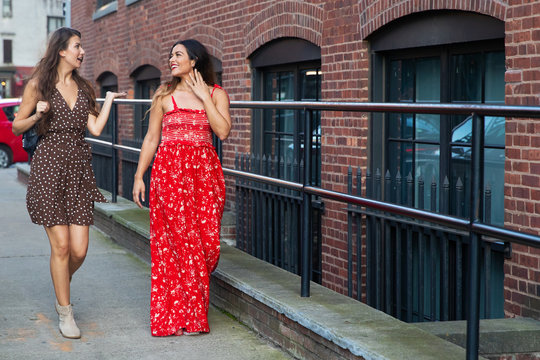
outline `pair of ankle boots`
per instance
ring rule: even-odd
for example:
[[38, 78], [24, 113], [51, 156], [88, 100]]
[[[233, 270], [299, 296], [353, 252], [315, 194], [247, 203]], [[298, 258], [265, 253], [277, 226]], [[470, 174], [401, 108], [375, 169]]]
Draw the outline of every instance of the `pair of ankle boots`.
[[55, 306], [57, 312], [59, 316], [59, 329], [62, 335], [67, 338], [76, 339], [80, 338], [81, 334], [79, 329], [76, 324], [73, 316], [73, 312], [72, 305], [63, 306], [59, 305], [57, 300]]

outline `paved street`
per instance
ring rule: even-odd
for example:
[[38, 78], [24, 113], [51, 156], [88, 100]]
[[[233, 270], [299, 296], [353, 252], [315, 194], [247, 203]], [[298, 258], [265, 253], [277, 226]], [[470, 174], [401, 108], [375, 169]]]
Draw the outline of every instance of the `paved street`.
[[26, 187], [16, 180], [16, 169], [12, 167], [7, 169], [0, 169], [0, 359], [204, 359], [290, 359], [288, 357], [232, 318], [214, 308], [210, 311], [211, 333], [206, 335], [157, 338], [151, 337], [149, 329], [149, 306], [150, 266], [113, 243], [96, 229], [92, 228], [89, 252], [83, 267], [75, 274], [72, 284], [72, 298], [76, 320], [82, 332], [81, 340], [69, 340], [62, 337], [58, 331], [52, 284], [49, 273], [49, 246], [44, 230], [30, 222], [25, 206]]

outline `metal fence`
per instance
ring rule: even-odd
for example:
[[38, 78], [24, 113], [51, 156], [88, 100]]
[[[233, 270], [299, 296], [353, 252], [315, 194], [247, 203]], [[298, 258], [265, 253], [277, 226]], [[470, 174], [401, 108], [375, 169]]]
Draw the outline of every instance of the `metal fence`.
[[[438, 225], [355, 206], [347, 205], [349, 258], [348, 263], [348, 294], [388, 314], [407, 322], [462, 320], [466, 314], [467, 285], [467, 262], [470, 233]], [[401, 204], [412, 207], [415, 201], [413, 187], [418, 186], [417, 208], [437, 209], [438, 182], [434, 179], [428, 184], [431, 204], [425, 204], [424, 180], [420, 177], [416, 184], [411, 173], [404, 180], [399, 173], [392, 177], [389, 172], [383, 177], [378, 169], [373, 175], [369, 170], [363, 177], [359, 168], [353, 175], [353, 168], [348, 168], [348, 193], [368, 198]], [[504, 259], [510, 252], [510, 243], [483, 241], [481, 263], [481, 318], [504, 317], [503, 274]], [[442, 183], [441, 201], [438, 211], [446, 215], [450, 212], [449, 205], [451, 198], [457, 203], [457, 218], [466, 214], [463, 182], [459, 179], [454, 189], [450, 189], [449, 182], [445, 178]], [[488, 186], [484, 191], [485, 216], [486, 222], [490, 223], [491, 205], [491, 191]], [[353, 271], [353, 248], [356, 256], [356, 272]], [[406, 190], [402, 197], [402, 182], [406, 183]], [[365, 273], [361, 270], [364, 265]]]
[[[300, 205], [301, 218], [297, 235], [300, 236], [298, 249], [300, 256], [301, 296], [309, 296], [310, 290], [312, 242], [311, 219], [313, 197], [319, 197], [347, 203], [352, 213], [366, 214], [367, 223], [377, 222], [379, 227], [387, 228], [386, 221], [389, 215], [400, 218], [401, 222], [411, 219], [425, 227], [442, 226], [462, 234], [461, 243], [467, 241], [467, 260], [461, 256], [467, 270], [467, 297], [462, 304], [466, 308], [467, 330], [467, 359], [476, 359], [478, 355], [481, 257], [483, 244], [482, 237], [488, 237], [504, 242], [520, 244], [540, 248], [540, 237], [489, 225], [484, 222], [482, 193], [483, 185], [483, 160], [484, 116], [529, 117], [540, 117], [540, 107], [437, 104], [346, 103], [314, 102], [292, 102], [232, 101], [230, 107], [249, 109], [293, 109], [305, 111], [305, 134], [311, 134], [311, 121], [314, 111], [348, 111], [368, 113], [375, 112], [448, 114], [473, 115], [471, 177], [470, 182], [471, 196], [466, 201], [470, 210], [468, 219], [456, 217], [369, 198], [365, 196], [341, 193], [313, 186], [311, 182], [311, 151], [304, 151], [303, 170], [299, 181], [285, 180], [241, 170], [224, 168], [224, 174], [235, 177], [239, 181], [248, 181], [294, 191], [300, 195], [294, 199]], [[90, 142], [110, 147], [112, 162], [113, 201], [116, 201], [118, 180], [118, 162], [117, 151], [122, 150], [136, 152], [140, 150], [118, 144], [114, 134], [111, 142], [89, 139]], [[382, 247], [388, 239], [399, 238], [399, 233], [405, 236], [404, 242], [396, 241], [396, 247], [401, 245], [407, 255], [411, 254], [413, 238], [408, 236], [410, 230], [399, 225], [401, 231], [380, 232], [387, 235], [376, 238], [373, 248]], [[116, 99], [117, 104], [132, 104], [149, 103], [149, 100], [132, 100]], [[401, 313], [402, 306], [396, 296], [395, 303], [384, 301], [386, 307], [398, 309]], [[406, 300], [406, 317], [411, 317], [413, 313], [410, 308], [411, 302]], [[304, 148], [311, 149], [311, 136], [306, 136]], [[426, 233], [417, 232], [416, 239], [425, 239]], [[383, 303], [383, 298], [375, 298], [375, 302]], [[401, 256], [393, 256], [395, 264]], [[368, 225], [366, 231], [372, 231], [373, 227]], [[247, 208], [241, 211], [249, 212], [254, 210]], [[386, 262], [385, 266], [392, 264], [392, 260]], [[381, 276], [382, 271], [371, 276]], [[349, 257], [349, 268], [353, 262]], [[367, 254], [366, 259], [370, 258], [373, 254]], [[423, 246], [421, 240], [417, 246]], [[433, 252], [434, 246], [428, 248]], [[403, 286], [409, 287], [406, 281]], [[117, 128], [115, 123], [113, 129]]]

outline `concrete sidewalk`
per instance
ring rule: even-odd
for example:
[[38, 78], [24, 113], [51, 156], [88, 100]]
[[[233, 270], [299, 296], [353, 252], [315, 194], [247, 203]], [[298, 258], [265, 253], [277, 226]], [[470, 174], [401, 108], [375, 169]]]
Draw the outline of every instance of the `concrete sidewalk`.
[[72, 284], [72, 298], [76, 320], [82, 332], [81, 340], [69, 340], [62, 337], [57, 328], [57, 315], [54, 309], [54, 295], [49, 272], [49, 245], [43, 228], [30, 222], [25, 205], [26, 187], [17, 181], [17, 170], [13, 167], [0, 170], [0, 359], [200, 359], [291, 359], [288, 356], [230, 317], [214, 308], [210, 310], [210, 321], [211, 333], [206, 335], [157, 338], [151, 337], [149, 329], [149, 308], [150, 266], [108, 240], [106, 236], [91, 227], [89, 253], [81, 269], [75, 274]]

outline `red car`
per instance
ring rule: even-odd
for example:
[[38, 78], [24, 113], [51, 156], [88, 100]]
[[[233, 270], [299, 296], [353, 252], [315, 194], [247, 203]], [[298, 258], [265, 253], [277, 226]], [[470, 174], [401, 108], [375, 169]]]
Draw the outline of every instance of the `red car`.
[[22, 135], [18, 136], [15, 136], [12, 131], [12, 123], [19, 108], [20, 99], [0, 99], [0, 168], [5, 168], [16, 162], [23, 162], [28, 161], [28, 155], [22, 147]]

